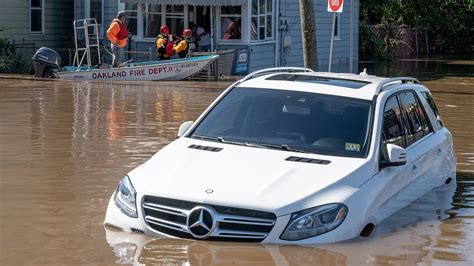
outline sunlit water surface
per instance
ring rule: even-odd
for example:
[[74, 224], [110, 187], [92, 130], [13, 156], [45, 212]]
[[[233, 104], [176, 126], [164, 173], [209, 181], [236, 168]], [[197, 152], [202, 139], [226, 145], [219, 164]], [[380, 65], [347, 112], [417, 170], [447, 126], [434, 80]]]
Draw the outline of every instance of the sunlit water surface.
[[[448, 185], [430, 192], [380, 225], [371, 239], [357, 239], [343, 243], [310, 247], [284, 246], [177, 240], [105, 230], [102, 225], [107, 203], [121, 176], [145, 161], [153, 154], [174, 139], [181, 122], [195, 119], [228, 84], [199, 82], [113, 83], [99, 83], [0, 79], [0, 264], [46, 264], [92, 263], [103, 264], [124, 263], [205, 265], [209, 264], [264, 265], [309, 265], [382, 264], [386, 263], [402, 265], [418, 263], [441, 264], [456, 263], [473, 264], [474, 227], [474, 77], [462, 65], [453, 71], [462, 75], [451, 75], [449, 67], [432, 68], [435, 75], [427, 75], [428, 70], [411, 71], [412, 64], [402, 62], [405, 73], [396, 65], [380, 67], [368, 65], [368, 69], [380, 75], [419, 75], [425, 85], [432, 89], [444, 121], [453, 134], [458, 158], [457, 190]], [[467, 63], [467, 68], [472, 70], [472, 63]]]

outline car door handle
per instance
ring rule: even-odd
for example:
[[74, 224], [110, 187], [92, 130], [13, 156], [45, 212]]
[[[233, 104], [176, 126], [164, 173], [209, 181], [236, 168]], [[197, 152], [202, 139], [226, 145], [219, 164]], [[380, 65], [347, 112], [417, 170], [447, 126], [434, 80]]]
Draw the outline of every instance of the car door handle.
[[438, 155], [442, 154], [442, 150], [443, 149], [439, 148], [437, 150]]
[[412, 173], [417, 172], [418, 168], [416, 165], [413, 165], [412, 168], [412, 172], [414, 172]]

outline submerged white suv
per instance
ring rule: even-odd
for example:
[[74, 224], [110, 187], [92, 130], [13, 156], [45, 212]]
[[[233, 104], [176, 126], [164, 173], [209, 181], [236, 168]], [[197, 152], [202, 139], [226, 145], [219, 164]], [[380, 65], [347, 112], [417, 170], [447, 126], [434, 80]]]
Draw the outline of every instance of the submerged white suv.
[[122, 178], [108, 205], [105, 224], [122, 230], [190, 239], [276, 243], [314, 244], [340, 241], [360, 236], [369, 236], [378, 223], [432, 189], [455, 180], [456, 161], [450, 133], [441, 120], [429, 90], [413, 78], [384, 78], [360, 74], [319, 73], [303, 68], [273, 68], [252, 73], [225, 90], [195, 122], [186, 122], [181, 125], [177, 139], [154, 155], [151, 159]]

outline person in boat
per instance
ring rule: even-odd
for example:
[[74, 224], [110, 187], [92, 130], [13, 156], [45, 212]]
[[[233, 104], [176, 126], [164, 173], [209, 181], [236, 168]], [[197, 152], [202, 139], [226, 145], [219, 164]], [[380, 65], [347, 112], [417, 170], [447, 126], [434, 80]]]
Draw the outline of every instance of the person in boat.
[[126, 17], [126, 13], [124, 11], [120, 11], [111, 23], [107, 31], [107, 37], [111, 44], [112, 54], [113, 52], [112, 67], [119, 67], [124, 60], [124, 48], [127, 44], [128, 32], [127, 28], [125, 24]]
[[178, 54], [179, 58], [185, 58], [188, 54], [190, 51], [190, 45], [192, 41], [192, 30], [187, 28], [183, 30], [181, 39], [175, 44], [174, 48], [174, 52]]
[[169, 60], [174, 54], [174, 40], [176, 39], [174, 35], [169, 34], [169, 28], [167, 25], [163, 25], [160, 29], [160, 34], [156, 37], [155, 42], [157, 51], [158, 59], [161, 60]]

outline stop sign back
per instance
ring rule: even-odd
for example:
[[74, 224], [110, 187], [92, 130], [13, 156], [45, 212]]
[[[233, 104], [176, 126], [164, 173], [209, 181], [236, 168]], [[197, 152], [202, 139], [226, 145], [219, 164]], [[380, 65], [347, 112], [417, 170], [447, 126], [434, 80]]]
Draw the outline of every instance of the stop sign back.
[[328, 7], [327, 11], [329, 12], [333, 12], [342, 13], [343, 9], [343, 0], [328, 0]]

